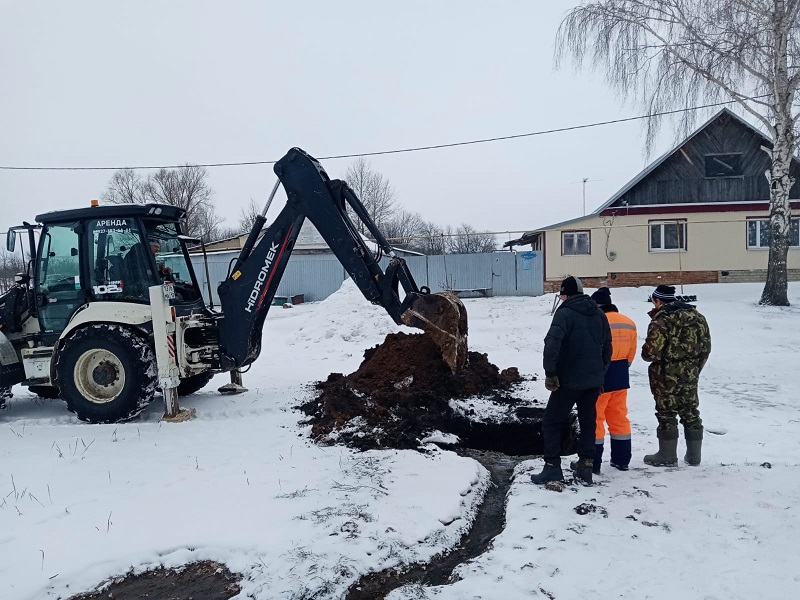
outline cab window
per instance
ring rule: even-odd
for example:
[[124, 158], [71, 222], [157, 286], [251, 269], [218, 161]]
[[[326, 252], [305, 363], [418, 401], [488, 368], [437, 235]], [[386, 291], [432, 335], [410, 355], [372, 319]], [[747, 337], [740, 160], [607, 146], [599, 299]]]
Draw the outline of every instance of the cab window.
[[95, 299], [107, 301], [149, 301], [148, 288], [156, 283], [155, 264], [149, 247], [142, 238], [136, 220], [128, 218], [109, 218], [88, 221], [88, 229], [91, 290]]

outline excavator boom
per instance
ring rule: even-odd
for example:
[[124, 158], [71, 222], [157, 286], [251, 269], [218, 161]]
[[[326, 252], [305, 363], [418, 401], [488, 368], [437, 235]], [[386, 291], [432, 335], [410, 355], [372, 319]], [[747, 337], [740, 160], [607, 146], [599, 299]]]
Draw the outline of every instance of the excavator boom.
[[[218, 291], [222, 307], [220, 323], [220, 348], [223, 368], [241, 368], [253, 362], [260, 355], [263, 324], [302, 226], [306, 218], [312, 222], [368, 301], [382, 306], [395, 322], [423, 329], [441, 349], [444, 360], [455, 373], [465, 366], [467, 354], [467, 313], [460, 300], [452, 293], [431, 294], [427, 288], [418, 288], [404, 260], [396, 254], [353, 191], [343, 181], [330, 179], [318, 161], [299, 148], [293, 148], [275, 164], [274, 170], [287, 194], [287, 203], [272, 223], [265, 228], [267, 210], [277, 188], [277, 184], [264, 211], [258, 216], [245, 244]], [[391, 259], [385, 271], [381, 267], [376, 252], [368, 247], [348, 215], [348, 206], [369, 231], [380, 251]]]

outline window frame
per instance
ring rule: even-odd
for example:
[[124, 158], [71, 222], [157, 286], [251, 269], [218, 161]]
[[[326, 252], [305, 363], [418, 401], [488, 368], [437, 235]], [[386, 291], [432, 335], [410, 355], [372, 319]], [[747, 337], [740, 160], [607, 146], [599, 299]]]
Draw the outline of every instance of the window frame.
[[[762, 238], [761, 233], [762, 227], [762, 223], [766, 223], [769, 228], [769, 216], [759, 216], [757, 217], [746, 217], [745, 222], [745, 246], [748, 251], [764, 251], [769, 250], [769, 242], [765, 245], [761, 245]], [[790, 228], [788, 244], [788, 249], [796, 249], [800, 248], [800, 217], [790, 217]], [[759, 245], [754, 246], [750, 245], [750, 240], [749, 231], [750, 223], [756, 223], [757, 227], [757, 236]], [[795, 226], [798, 230], [798, 244], [792, 244], [791, 235], [792, 224], [796, 224]]]
[[[704, 179], [744, 178], [744, 172], [742, 166], [743, 152], [729, 152], [727, 153], [708, 153], [703, 155], [704, 161]], [[730, 156], [734, 156], [738, 157], [739, 164], [738, 167], [738, 172], [734, 174], [725, 174], [709, 175], [707, 164], [709, 158], [722, 157], [727, 157]]]
[[[561, 230], [561, 256], [591, 256], [591, 229], [576, 229], [574, 230]], [[577, 245], [576, 243], [578, 234], [586, 234], [587, 244], [587, 250], [585, 253], [581, 252], [565, 253], [565, 236], [570, 235], [575, 236], [573, 244], [577, 249]]]
[[[680, 219], [658, 219], [648, 221], [648, 233], [647, 237], [648, 245], [648, 252], [656, 254], [665, 253], [688, 252], [688, 232], [687, 219], [682, 218]], [[663, 248], [665, 239], [664, 230], [664, 225], [680, 225], [678, 237], [681, 242], [681, 230], [683, 235], [682, 244], [677, 248]], [[661, 247], [657, 248], [653, 247], [652, 229], [655, 225], [660, 227], [660, 237]]]

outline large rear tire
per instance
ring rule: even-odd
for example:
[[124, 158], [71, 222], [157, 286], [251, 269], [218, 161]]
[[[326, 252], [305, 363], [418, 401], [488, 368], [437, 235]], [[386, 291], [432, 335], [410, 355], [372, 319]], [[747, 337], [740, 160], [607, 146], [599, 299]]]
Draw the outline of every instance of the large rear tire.
[[12, 398], [12, 392], [10, 387], [0, 387], [0, 410], [6, 408], [6, 401]]
[[59, 353], [56, 366], [56, 383], [70, 411], [74, 412], [81, 420], [93, 423], [112, 423], [131, 419], [139, 414], [153, 399], [157, 384], [157, 367], [153, 350], [139, 335], [119, 325], [95, 324], [79, 330], [68, 339]]
[[177, 389], [179, 397], [186, 396], [195, 393], [207, 385], [213, 377], [213, 373], [209, 372], [205, 372], [181, 379]]

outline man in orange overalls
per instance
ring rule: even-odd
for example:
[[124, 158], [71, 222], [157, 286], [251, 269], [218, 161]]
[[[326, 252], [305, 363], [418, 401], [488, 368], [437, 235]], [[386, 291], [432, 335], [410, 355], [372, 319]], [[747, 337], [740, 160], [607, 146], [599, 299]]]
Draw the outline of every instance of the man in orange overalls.
[[604, 423], [608, 424], [611, 441], [611, 466], [623, 471], [627, 470], [631, 457], [631, 428], [627, 413], [627, 391], [629, 387], [629, 367], [637, 353], [637, 332], [635, 323], [628, 317], [620, 313], [612, 302], [609, 287], [600, 287], [591, 297], [606, 315], [612, 333], [612, 360], [605, 377], [604, 392], [598, 398], [596, 405], [595, 457], [592, 472], [599, 474], [603, 456], [605, 432]]

